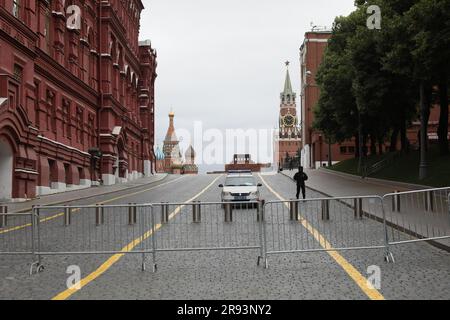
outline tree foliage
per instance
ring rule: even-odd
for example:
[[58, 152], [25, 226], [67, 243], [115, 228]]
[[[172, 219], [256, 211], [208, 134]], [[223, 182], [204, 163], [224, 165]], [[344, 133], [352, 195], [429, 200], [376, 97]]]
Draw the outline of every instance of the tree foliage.
[[[439, 130], [439, 138], [442, 154], [448, 153], [448, 80], [450, 73], [450, 0], [376, 0], [370, 1], [356, 0], [355, 9], [348, 17], [336, 17], [331, 37], [316, 79], [321, 91], [318, 103], [315, 109], [315, 127], [324, 133], [327, 139], [338, 142], [354, 137], [358, 140], [360, 134], [363, 138], [365, 153], [369, 148], [365, 145], [371, 141], [370, 149], [372, 153], [383, 152], [381, 145], [390, 140], [392, 152], [396, 149], [396, 143], [400, 134], [401, 149], [407, 152], [409, 144], [406, 137], [406, 130], [413, 120], [420, 118], [422, 125], [423, 139], [425, 143], [433, 89], [438, 92], [441, 111]], [[371, 5], [378, 5], [382, 12], [382, 30], [370, 29], [365, 25], [368, 17], [367, 9]]]

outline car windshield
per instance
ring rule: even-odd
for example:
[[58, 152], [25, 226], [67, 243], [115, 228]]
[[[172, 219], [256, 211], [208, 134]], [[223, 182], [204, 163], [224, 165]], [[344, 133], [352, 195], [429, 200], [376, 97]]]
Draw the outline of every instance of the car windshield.
[[252, 177], [228, 177], [226, 180], [226, 186], [256, 186], [256, 183], [254, 178]]

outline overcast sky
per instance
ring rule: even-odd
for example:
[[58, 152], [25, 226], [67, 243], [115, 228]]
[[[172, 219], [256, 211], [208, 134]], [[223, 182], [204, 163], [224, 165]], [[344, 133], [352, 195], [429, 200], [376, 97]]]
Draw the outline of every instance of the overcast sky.
[[278, 124], [279, 95], [283, 88], [285, 73], [285, 60], [291, 61], [290, 72], [294, 89], [298, 95], [300, 90], [299, 61], [299, 48], [303, 41], [305, 32], [311, 29], [310, 24], [330, 26], [336, 16], [349, 14], [353, 9], [354, 0], [159, 0], [144, 1], [145, 8], [141, 22], [141, 40], [150, 39], [158, 54], [158, 76], [156, 84], [156, 139], [158, 145], [163, 141], [168, 124], [168, 113], [173, 107], [176, 128], [192, 130], [194, 121], [202, 121], [203, 129], [214, 128], [221, 130], [236, 128], [272, 129]]

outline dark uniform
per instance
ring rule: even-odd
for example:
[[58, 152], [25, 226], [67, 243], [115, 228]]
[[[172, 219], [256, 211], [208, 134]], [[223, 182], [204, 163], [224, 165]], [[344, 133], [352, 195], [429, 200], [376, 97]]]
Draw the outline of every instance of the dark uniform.
[[303, 197], [303, 199], [306, 199], [306, 187], [305, 183], [308, 179], [308, 176], [303, 172], [303, 168], [300, 168], [298, 174], [297, 172], [294, 176], [294, 180], [296, 181], [297, 185], [297, 189], [296, 198], [299, 199], [300, 193], [301, 190]]

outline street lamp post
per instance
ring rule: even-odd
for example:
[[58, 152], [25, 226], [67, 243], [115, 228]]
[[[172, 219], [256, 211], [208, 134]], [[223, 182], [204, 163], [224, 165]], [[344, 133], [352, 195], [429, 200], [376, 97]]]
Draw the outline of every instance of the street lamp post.
[[362, 175], [363, 175], [364, 159], [365, 155], [364, 154], [364, 146], [363, 127], [360, 110], [358, 110], [358, 119], [359, 125], [358, 123], [359, 139], [359, 155], [358, 168], [358, 172]]
[[358, 128], [359, 150], [358, 169], [358, 173], [360, 173], [361, 175], [362, 169], [362, 131], [361, 118], [360, 111], [358, 111]]
[[426, 178], [428, 174], [428, 170], [427, 151], [428, 134], [427, 129], [427, 122], [429, 118], [429, 114], [428, 103], [426, 95], [425, 83], [422, 80], [420, 87], [420, 110], [421, 118], [420, 141], [420, 161], [419, 176], [419, 180], [422, 180]]
[[333, 160], [332, 159], [332, 148], [331, 139], [328, 139], [328, 165], [330, 168], [333, 164], [332, 163]]
[[[302, 134], [302, 140], [303, 147], [304, 147], [306, 143], [309, 147], [309, 167], [312, 167], [313, 160], [312, 147], [312, 129], [310, 128], [306, 128], [305, 123], [306, 123], [304, 118], [303, 120], [303, 112], [301, 112], [302, 117], [301, 121], [302, 125], [302, 133], [304, 132], [306, 134]], [[304, 82], [305, 82], [300, 95], [301, 97], [301, 111], [305, 110], [304, 111], [305, 117], [306, 117], [308, 110], [306, 110], [307, 104], [308, 104], [307, 97], [307, 90], [309, 86], [308, 79], [308, 77], [312, 75], [312, 71], [306, 70], [305, 73]], [[306, 166], [306, 157], [304, 165]], [[308, 137], [308, 141], [306, 141], [306, 137]], [[303, 101], [303, 97], [304, 99], [304, 104]]]

